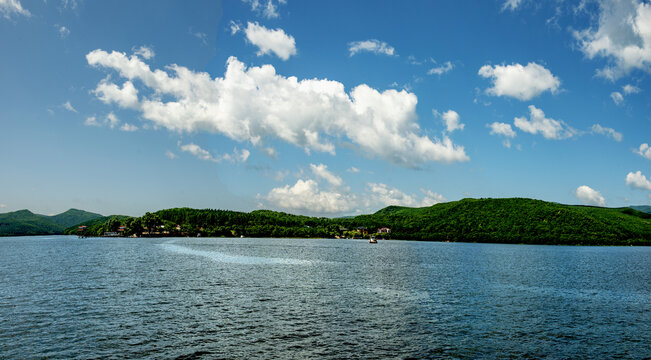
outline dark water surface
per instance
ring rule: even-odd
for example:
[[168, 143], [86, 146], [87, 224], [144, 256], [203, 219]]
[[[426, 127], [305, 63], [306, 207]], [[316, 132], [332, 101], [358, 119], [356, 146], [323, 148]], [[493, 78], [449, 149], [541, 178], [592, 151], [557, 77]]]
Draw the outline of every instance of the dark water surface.
[[382, 241], [375, 245], [351, 240], [235, 239], [82, 239], [62, 237], [0, 238], [0, 358], [420, 358], [651, 358], [651, 247], [576, 247]]

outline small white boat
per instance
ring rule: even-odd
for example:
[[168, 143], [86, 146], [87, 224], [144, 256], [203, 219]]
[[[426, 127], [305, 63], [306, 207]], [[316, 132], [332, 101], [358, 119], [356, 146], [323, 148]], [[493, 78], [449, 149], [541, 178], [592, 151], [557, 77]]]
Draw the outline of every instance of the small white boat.
[[377, 243], [377, 241], [375, 237], [373, 236], [371, 236], [369, 242], [370, 243]]

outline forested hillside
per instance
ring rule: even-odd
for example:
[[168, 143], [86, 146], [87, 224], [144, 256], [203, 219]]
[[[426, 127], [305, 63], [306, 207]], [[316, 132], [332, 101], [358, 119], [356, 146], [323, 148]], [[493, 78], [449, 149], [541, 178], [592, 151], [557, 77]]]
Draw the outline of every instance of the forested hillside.
[[[467, 199], [421, 208], [391, 206], [372, 214], [346, 218], [331, 218], [301, 216], [266, 210], [260, 210], [249, 213], [220, 210], [180, 208], [162, 210], [137, 218], [113, 216], [87, 223], [86, 235], [95, 236], [118, 231], [125, 236], [224, 236], [321, 238], [368, 236], [384, 226], [391, 229], [391, 234], [378, 234], [379, 237], [390, 237], [394, 239], [448, 241], [512, 243], [545, 244], [606, 245], [651, 245], [651, 215], [629, 208], [607, 208], [565, 205], [529, 199], [510, 198], [506, 199]], [[67, 233], [76, 233], [77, 227], [68, 228]]]

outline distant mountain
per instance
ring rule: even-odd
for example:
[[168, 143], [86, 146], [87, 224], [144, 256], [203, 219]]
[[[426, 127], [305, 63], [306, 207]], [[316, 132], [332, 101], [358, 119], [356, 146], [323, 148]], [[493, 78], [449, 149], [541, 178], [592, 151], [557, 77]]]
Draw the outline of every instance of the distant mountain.
[[65, 212], [51, 217], [57, 224], [61, 225], [64, 229], [74, 225], [80, 224], [80, 223], [102, 217], [102, 214], [93, 213], [81, 210], [75, 209], [70, 209]]
[[76, 224], [101, 217], [102, 215], [81, 210], [75, 209], [71, 209], [58, 215], [50, 216], [35, 214], [28, 210], [22, 210], [0, 214], [0, 236], [42, 235], [62, 234], [64, 229]]
[[651, 206], [647, 205], [640, 205], [636, 206], [631, 206], [629, 207], [638, 211], [644, 212], [650, 214], [651, 214]]

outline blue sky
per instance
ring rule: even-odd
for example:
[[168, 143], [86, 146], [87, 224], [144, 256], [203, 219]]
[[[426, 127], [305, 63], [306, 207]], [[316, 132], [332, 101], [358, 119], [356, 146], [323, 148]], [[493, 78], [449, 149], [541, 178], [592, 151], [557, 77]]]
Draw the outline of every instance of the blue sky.
[[651, 203], [651, 3], [639, 0], [529, 1], [358, 1], [233, 0], [221, 2], [0, 0], [0, 213], [26, 208], [49, 215], [74, 207], [106, 214], [142, 215], [146, 211], [182, 206], [249, 211], [262, 208], [311, 215], [336, 216], [373, 212], [388, 205], [423, 206], [470, 197], [526, 197], [571, 204], [588, 204], [613, 207]]

